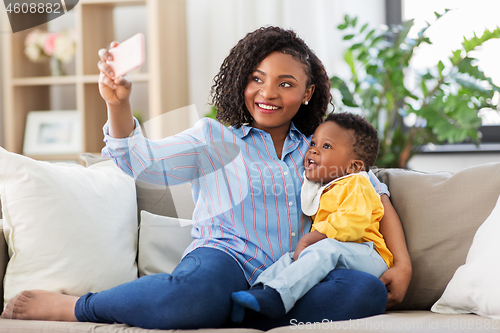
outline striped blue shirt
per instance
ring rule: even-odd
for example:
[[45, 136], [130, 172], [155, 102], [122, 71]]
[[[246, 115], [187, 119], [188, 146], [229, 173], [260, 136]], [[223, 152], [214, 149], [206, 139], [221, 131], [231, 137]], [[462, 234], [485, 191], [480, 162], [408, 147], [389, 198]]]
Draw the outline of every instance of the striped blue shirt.
[[[117, 139], [110, 137], [108, 125], [104, 125], [106, 147], [102, 150], [103, 155], [112, 157], [117, 165], [128, 174], [139, 180], [170, 186], [181, 183], [190, 182], [195, 205], [192, 234], [194, 240], [184, 254], [200, 247], [212, 247], [230, 254], [241, 266], [249, 283], [253, 283], [260, 273], [287, 252], [293, 251], [300, 237], [310, 231], [311, 220], [302, 213], [300, 196], [304, 172], [303, 160], [311, 138], [306, 137], [292, 124], [284, 145], [281, 159], [278, 158], [270, 134], [261, 130], [244, 125], [239, 128], [226, 127], [211, 118], [202, 118], [191, 128], [174, 136], [159, 140], [148, 140], [142, 134], [137, 122], [135, 130], [129, 138]], [[378, 193], [387, 193], [387, 187], [379, 182], [370, 172], [371, 181]]]

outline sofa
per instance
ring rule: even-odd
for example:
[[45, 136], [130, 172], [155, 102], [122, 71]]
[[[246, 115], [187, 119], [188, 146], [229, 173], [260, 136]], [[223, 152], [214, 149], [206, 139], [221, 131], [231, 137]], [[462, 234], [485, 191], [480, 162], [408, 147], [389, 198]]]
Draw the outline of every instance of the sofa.
[[[387, 184], [391, 193], [391, 200], [401, 219], [413, 268], [413, 276], [407, 293], [402, 303], [382, 315], [349, 321], [312, 323], [291, 322], [289, 326], [272, 329], [270, 333], [289, 332], [297, 330], [318, 331], [377, 332], [483, 332], [500, 331], [500, 322], [498, 316], [483, 313], [474, 303], [474, 298], [467, 301], [472, 309], [453, 309], [453, 304], [441, 308], [441, 314], [429, 310], [441, 298], [459, 268], [464, 266], [478, 229], [493, 211], [500, 193], [500, 162], [470, 168], [454, 174], [446, 172], [431, 174], [401, 169], [374, 169], [375, 173], [381, 181]], [[158, 216], [188, 219], [194, 206], [188, 186], [177, 186], [174, 190], [166, 187], [137, 183], [135, 187], [136, 212], [139, 220], [143, 210]], [[0, 318], [0, 332], [13, 333], [41, 332], [50, 333], [73, 332], [112, 332], [133, 333], [158, 332], [119, 324], [74, 323], [43, 321], [26, 321]], [[12, 234], [6, 231], [6, 238], [0, 238], [0, 276], [4, 277], [10, 264]], [[260, 332], [254, 329], [227, 328], [223, 329], [201, 329], [196, 332]], [[84, 156], [88, 168], [107, 162], [98, 157], [88, 155]], [[2, 164], [12, 159], [11, 153], [3, 152], [5, 156], [3, 161], [0, 155], [0, 183], [4, 182]], [[6, 208], [9, 198], [2, 197], [3, 222], [11, 212]], [[38, 163], [43, 163], [43, 167], [52, 168], [45, 162], [31, 162], [22, 157], [21, 164], [32, 163], [31, 168], [38, 168]], [[9, 172], [26, 173], [33, 169], [24, 170], [18, 164]], [[474, 293], [473, 287], [464, 287], [463, 293]], [[8, 196], [7, 190], [2, 190], [1, 195]], [[488, 274], [482, 272], [478, 279]]]

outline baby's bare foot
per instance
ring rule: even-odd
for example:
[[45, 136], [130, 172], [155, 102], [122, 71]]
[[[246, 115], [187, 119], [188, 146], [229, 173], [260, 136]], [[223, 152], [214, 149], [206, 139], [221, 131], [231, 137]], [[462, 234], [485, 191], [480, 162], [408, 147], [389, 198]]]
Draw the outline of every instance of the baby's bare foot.
[[39, 290], [34, 290], [32, 291], [24, 291], [10, 300], [2, 314], [2, 318], [11, 319], [38, 320], [61, 321], [77, 321], [74, 312], [75, 305], [79, 297]]

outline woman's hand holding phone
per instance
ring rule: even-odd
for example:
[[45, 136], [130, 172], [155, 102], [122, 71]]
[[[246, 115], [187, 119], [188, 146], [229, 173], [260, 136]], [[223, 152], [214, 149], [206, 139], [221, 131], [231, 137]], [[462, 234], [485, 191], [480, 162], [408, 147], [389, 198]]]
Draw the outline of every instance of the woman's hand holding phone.
[[[120, 77], [116, 77], [112, 67], [106, 61], [113, 61], [113, 55], [106, 49], [102, 49], [98, 52], [100, 59], [98, 66], [100, 72], [99, 81], [99, 90], [102, 97], [108, 105], [119, 106], [125, 103], [129, 103], [129, 99], [131, 92], [132, 83], [129, 76], [125, 75]], [[112, 42], [109, 48], [114, 48], [118, 46], [118, 42]]]
[[[129, 76], [116, 77], [112, 68], [106, 61], [113, 61], [113, 55], [106, 49], [102, 49], [98, 51], [100, 59], [98, 66], [100, 73], [98, 84], [100, 93], [107, 105], [107, 109], [109, 128], [109, 135], [114, 138], [124, 138], [130, 135], [134, 129], [135, 125], [129, 98], [131, 93], [132, 83]], [[118, 42], [112, 42], [110, 48], [114, 48], [118, 46]]]

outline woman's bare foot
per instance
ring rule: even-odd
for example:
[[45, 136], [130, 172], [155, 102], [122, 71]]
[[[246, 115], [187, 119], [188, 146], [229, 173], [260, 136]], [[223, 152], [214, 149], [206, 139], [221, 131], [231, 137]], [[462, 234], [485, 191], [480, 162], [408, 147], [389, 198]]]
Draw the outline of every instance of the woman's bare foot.
[[24, 291], [10, 300], [2, 314], [2, 318], [11, 319], [38, 320], [61, 321], [77, 321], [74, 312], [75, 305], [79, 297], [39, 290], [33, 290], [31, 291]]

